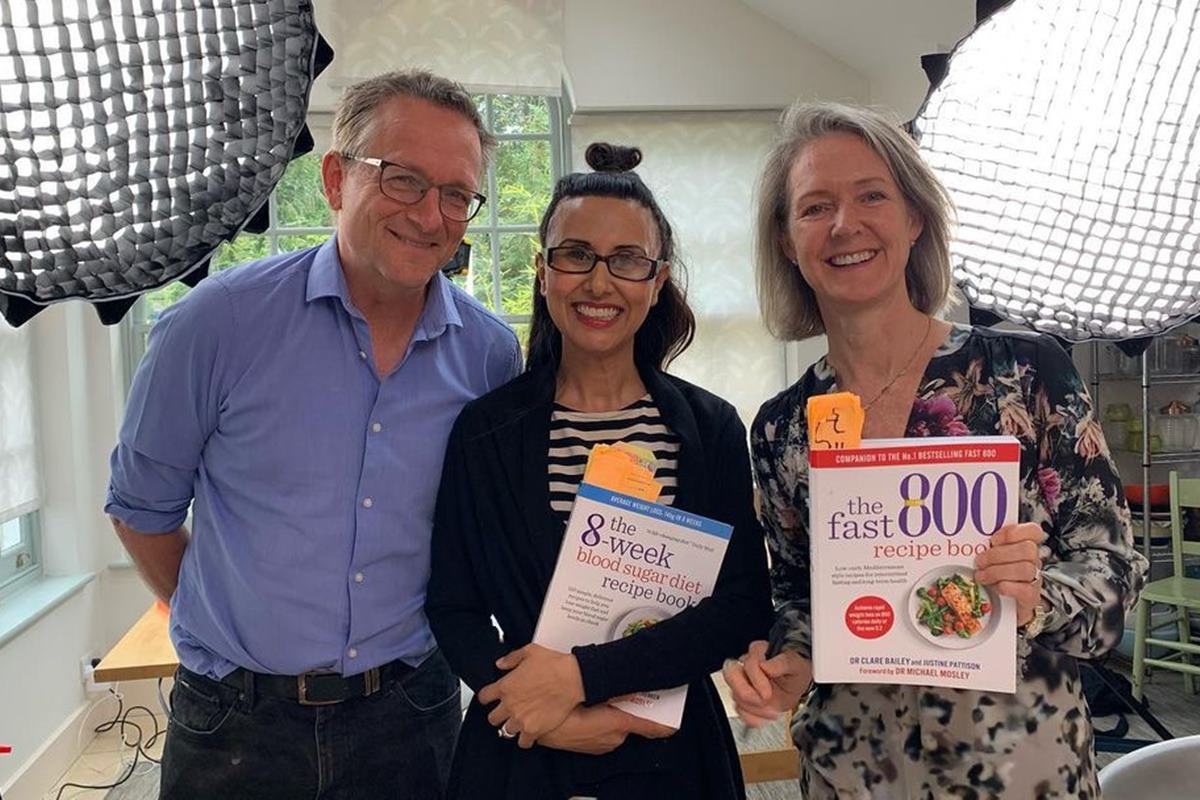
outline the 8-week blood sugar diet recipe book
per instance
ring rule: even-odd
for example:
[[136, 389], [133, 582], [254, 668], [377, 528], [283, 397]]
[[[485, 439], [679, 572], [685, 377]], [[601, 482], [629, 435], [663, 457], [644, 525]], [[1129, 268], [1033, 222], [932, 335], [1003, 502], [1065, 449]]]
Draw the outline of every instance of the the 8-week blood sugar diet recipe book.
[[[580, 485], [557, 562], [532, 641], [565, 653], [576, 645], [608, 642], [630, 636], [671, 617], [711, 594], [733, 530], [729, 525], [691, 513], [585, 483]], [[676, 728], [681, 724], [687, 686], [665, 690], [644, 692], [612, 704], [633, 715]]]
[[998, 529], [1017, 520], [1020, 446], [1011, 437], [949, 437], [920, 439], [864, 440], [857, 449], [810, 451], [810, 523], [814, 677], [817, 682], [913, 684], [1014, 693], [1016, 680], [1016, 602], [974, 581], [974, 560]]

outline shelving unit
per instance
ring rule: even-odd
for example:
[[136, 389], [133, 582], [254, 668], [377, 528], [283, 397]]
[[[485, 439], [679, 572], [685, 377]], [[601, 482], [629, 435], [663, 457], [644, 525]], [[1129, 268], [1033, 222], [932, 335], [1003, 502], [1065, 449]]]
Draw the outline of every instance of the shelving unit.
[[1152, 386], [1179, 385], [1200, 385], [1200, 373], [1153, 373], [1147, 356], [1148, 350], [1138, 357], [1140, 375], [1106, 372], [1101, 372], [1100, 343], [1093, 341], [1091, 345], [1091, 386], [1095, 412], [1098, 421], [1102, 419], [1101, 388], [1103, 383], [1127, 383], [1135, 381], [1140, 382], [1142, 430], [1142, 448], [1140, 453], [1108, 444], [1113, 451], [1141, 455], [1143, 496], [1142, 517], [1142, 552], [1149, 560], [1151, 556], [1152, 512], [1149, 508], [1151, 480], [1151, 467], [1160, 466], [1200, 463], [1200, 450], [1151, 452], [1150, 439], [1152, 434], [1150, 392]]
[[[1168, 374], [1152, 373], [1153, 385], [1186, 384], [1200, 384], [1200, 374]], [[1104, 373], [1094, 377], [1102, 381], [1111, 382], [1129, 382], [1141, 379], [1137, 376], [1114, 373]], [[1093, 343], [1093, 347], [1098, 347], [1097, 343]]]

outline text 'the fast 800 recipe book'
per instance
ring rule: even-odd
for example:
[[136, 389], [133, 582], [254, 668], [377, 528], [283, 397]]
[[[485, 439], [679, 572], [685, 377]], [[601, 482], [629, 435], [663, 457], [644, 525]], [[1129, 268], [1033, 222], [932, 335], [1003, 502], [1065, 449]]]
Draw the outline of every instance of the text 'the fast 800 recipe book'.
[[1016, 602], [974, 581], [974, 560], [1001, 526], [1017, 521], [1019, 443], [1010, 437], [951, 437], [927, 439], [863, 440], [856, 449], [810, 450], [810, 525], [814, 679], [822, 683], [881, 683], [925, 685], [1004, 692], [1016, 691]]

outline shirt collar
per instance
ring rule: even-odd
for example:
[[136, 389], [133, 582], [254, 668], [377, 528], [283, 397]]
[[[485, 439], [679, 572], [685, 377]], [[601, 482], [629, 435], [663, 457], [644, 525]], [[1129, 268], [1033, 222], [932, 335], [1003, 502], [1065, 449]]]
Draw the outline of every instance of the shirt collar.
[[324, 297], [337, 297], [349, 311], [352, 306], [337, 250], [335, 234], [318, 248], [309, 271], [306, 293], [306, 302], [311, 302], [316, 299]]
[[[361, 317], [352, 303], [342, 269], [334, 235], [318, 248], [309, 271], [306, 293], [306, 302], [325, 297], [336, 297], [348, 312]], [[421, 339], [432, 339], [443, 333], [448, 326], [464, 327], [455, 299], [452, 282], [439, 271], [431, 280], [422, 312], [414, 332], [415, 337]]]
[[416, 329], [427, 339], [432, 339], [440, 335], [451, 325], [461, 328], [463, 324], [454, 295], [454, 291], [451, 280], [439, 271], [430, 282], [425, 304]]

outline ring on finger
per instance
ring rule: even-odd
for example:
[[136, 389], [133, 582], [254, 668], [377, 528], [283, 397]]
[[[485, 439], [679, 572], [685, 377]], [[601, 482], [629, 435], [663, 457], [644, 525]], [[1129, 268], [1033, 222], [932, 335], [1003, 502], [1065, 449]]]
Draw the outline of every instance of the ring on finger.
[[1033, 583], [1039, 582], [1043, 575], [1043, 571], [1040, 565], [1035, 567], [1035, 572], [1033, 578], [1028, 582]]
[[517, 734], [512, 732], [507, 729], [507, 722], [505, 722], [496, 730], [499, 737], [507, 739], [516, 738]]

